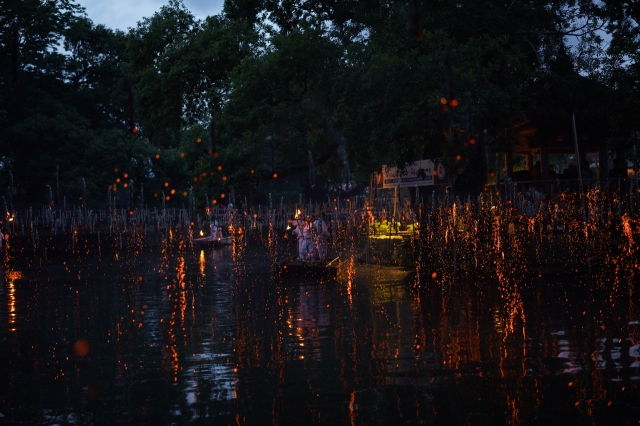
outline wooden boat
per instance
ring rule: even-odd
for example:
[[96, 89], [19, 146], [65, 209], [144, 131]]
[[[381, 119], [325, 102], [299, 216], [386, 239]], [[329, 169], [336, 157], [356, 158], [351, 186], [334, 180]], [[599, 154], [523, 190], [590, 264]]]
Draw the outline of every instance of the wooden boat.
[[197, 238], [193, 240], [194, 245], [201, 248], [217, 248], [227, 246], [232, 243], [232, 236], [229, 236], [211, 240], [210, 237]]
[[304, 263], [298, 258], [290, 258], [283, 261], [279, 262], [276, 268], [276, 275], [280, 280], [293, 279], [326, 280], [336, 281], [339, 270], [343, 264], [339, 257], [337, 257], [325, 262], [318, 262], [314, 264]]

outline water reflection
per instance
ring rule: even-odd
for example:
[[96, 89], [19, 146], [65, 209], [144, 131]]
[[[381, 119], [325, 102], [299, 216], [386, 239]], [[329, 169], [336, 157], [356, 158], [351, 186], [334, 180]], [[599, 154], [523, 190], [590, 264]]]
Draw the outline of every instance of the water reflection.
[[[11, 421], [29, 423], [107, 424], [118, 422], [169, 424], [209, 419], [222, 424], [501, 424], [520, 425], [587, 418], [604, 422], [637, 422], [635, 407], [640, 377], [640, 317], [636, 311], [637, 293], [621, 289], [625, 296], [591, 293], [585, 286], [568, 284], [564, 277], [542, 279], [515, 266], [523, 257], [516, 235], [499, 242], [513, 248], [498, 259], [499, 280], [478, 282], [468, 278], [444, 285], [418, 285], [413, 277], [400, 268], [358, 265], [351, 256], [338, 284], [272, 282], [270, 274], [271, 250], [254, 250], [238, 229], [230, 248], [197, 251], [185, 244], [167, 245], [151, 253], [136, 249], [119, 261], [87, 261], [5, 273], [1, 303], [0, 377], [7, 378], [0, 392], [0, 411]], [[627, 281], [629, 271], [619, 270], [621, 283]], [[593, 311], [594, 323], [584, 320]], [[276, 244], [276, 238], [268, 238], [266, 244]], [[444, 274], [455, 273], [443, 265]]]

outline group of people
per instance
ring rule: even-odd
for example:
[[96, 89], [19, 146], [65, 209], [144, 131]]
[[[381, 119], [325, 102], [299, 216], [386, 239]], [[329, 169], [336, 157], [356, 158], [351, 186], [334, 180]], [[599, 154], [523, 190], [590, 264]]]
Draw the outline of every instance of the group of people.
[[322, 214], [313, 221], [311, 215], [306, 215], [304, 219], [293, 219], [288, 221], [290, 225], [295, 227], [292, 232], [296, 236], [298, 244], [298, 251], [299, 257], [302, 262], [310, 261], [312, 263], [319, 261], [323, 261], [327, 253], [328, 243], [327, 239], [330, 234], [325, 219], [325, 213], [320, 213]]
[[222, 239], [223, 237], [222, 232], [222, 228], [219, 226], [217, 221], [214, 221], [211, 225], [211, 230], [210, 235], [209, 237], [211, 241], [218, 241]]
[[[551, 164], [549, 166], [549, 179], [554, 180], [558, 179], [563, 180], [578, 180], [580, 177], [583, 180], [595, 179], [595, 175], [588, 161], [582, 159], [579, 170], [576, 164], [571, 164], [561, 173], [556, 172], [555, 165]], [[608, 174], [604, 174], [600, 177], [607, 177], [610, 179], [627, 179], [628, 177], [627, 165], [625, 160], [621, 158], [615, 158], [613, 168], [608, 171]], [[537, 161], [534, 165], [531, 175], [534, 181], [542, 180], [541, 165], [540, 161]]]

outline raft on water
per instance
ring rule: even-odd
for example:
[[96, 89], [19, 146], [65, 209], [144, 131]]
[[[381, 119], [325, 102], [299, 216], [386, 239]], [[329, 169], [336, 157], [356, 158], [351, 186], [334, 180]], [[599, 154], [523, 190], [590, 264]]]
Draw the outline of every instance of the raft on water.
[[336, 257], [326, 262], [318, 262], [314, 264], [303, 262], [298, 258], [290, 258], [280, 262], [277, 264], [276, 275], [280, 280], [291, 279], [333, 280], [337, 280], [337, 276], [339, 271], [344, 264], [339, 257]]
[[232, 243], [232, 236], [228, 236], [212, 240], [211, 238], [207, 237], [201, 238], [197, 238], [193, 240], [193, 244], [201, 248], [217, 248], [227, 246]]

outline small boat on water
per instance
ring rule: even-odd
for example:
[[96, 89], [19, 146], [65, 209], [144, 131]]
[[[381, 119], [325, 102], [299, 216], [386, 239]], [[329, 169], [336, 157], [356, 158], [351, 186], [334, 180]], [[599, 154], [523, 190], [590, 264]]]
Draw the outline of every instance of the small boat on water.
[[298, 258], [290, 258], [279, 262], [276, 268], [276, 275], [280, 280], [293, 279], [332, 280], [337, 280], [337, 275], [343, 264], [339, 256], [324, 262], [318, 262], [314, 264], [303, 262]]
[[226, 246], [231, 245], [232, 241], [232, 236], [226, 236], [228, 237], [223, 237], [212, 239], [209, 237], [197, 238], [193, 240], [194, 245], [201, 248], [217, 248]]

